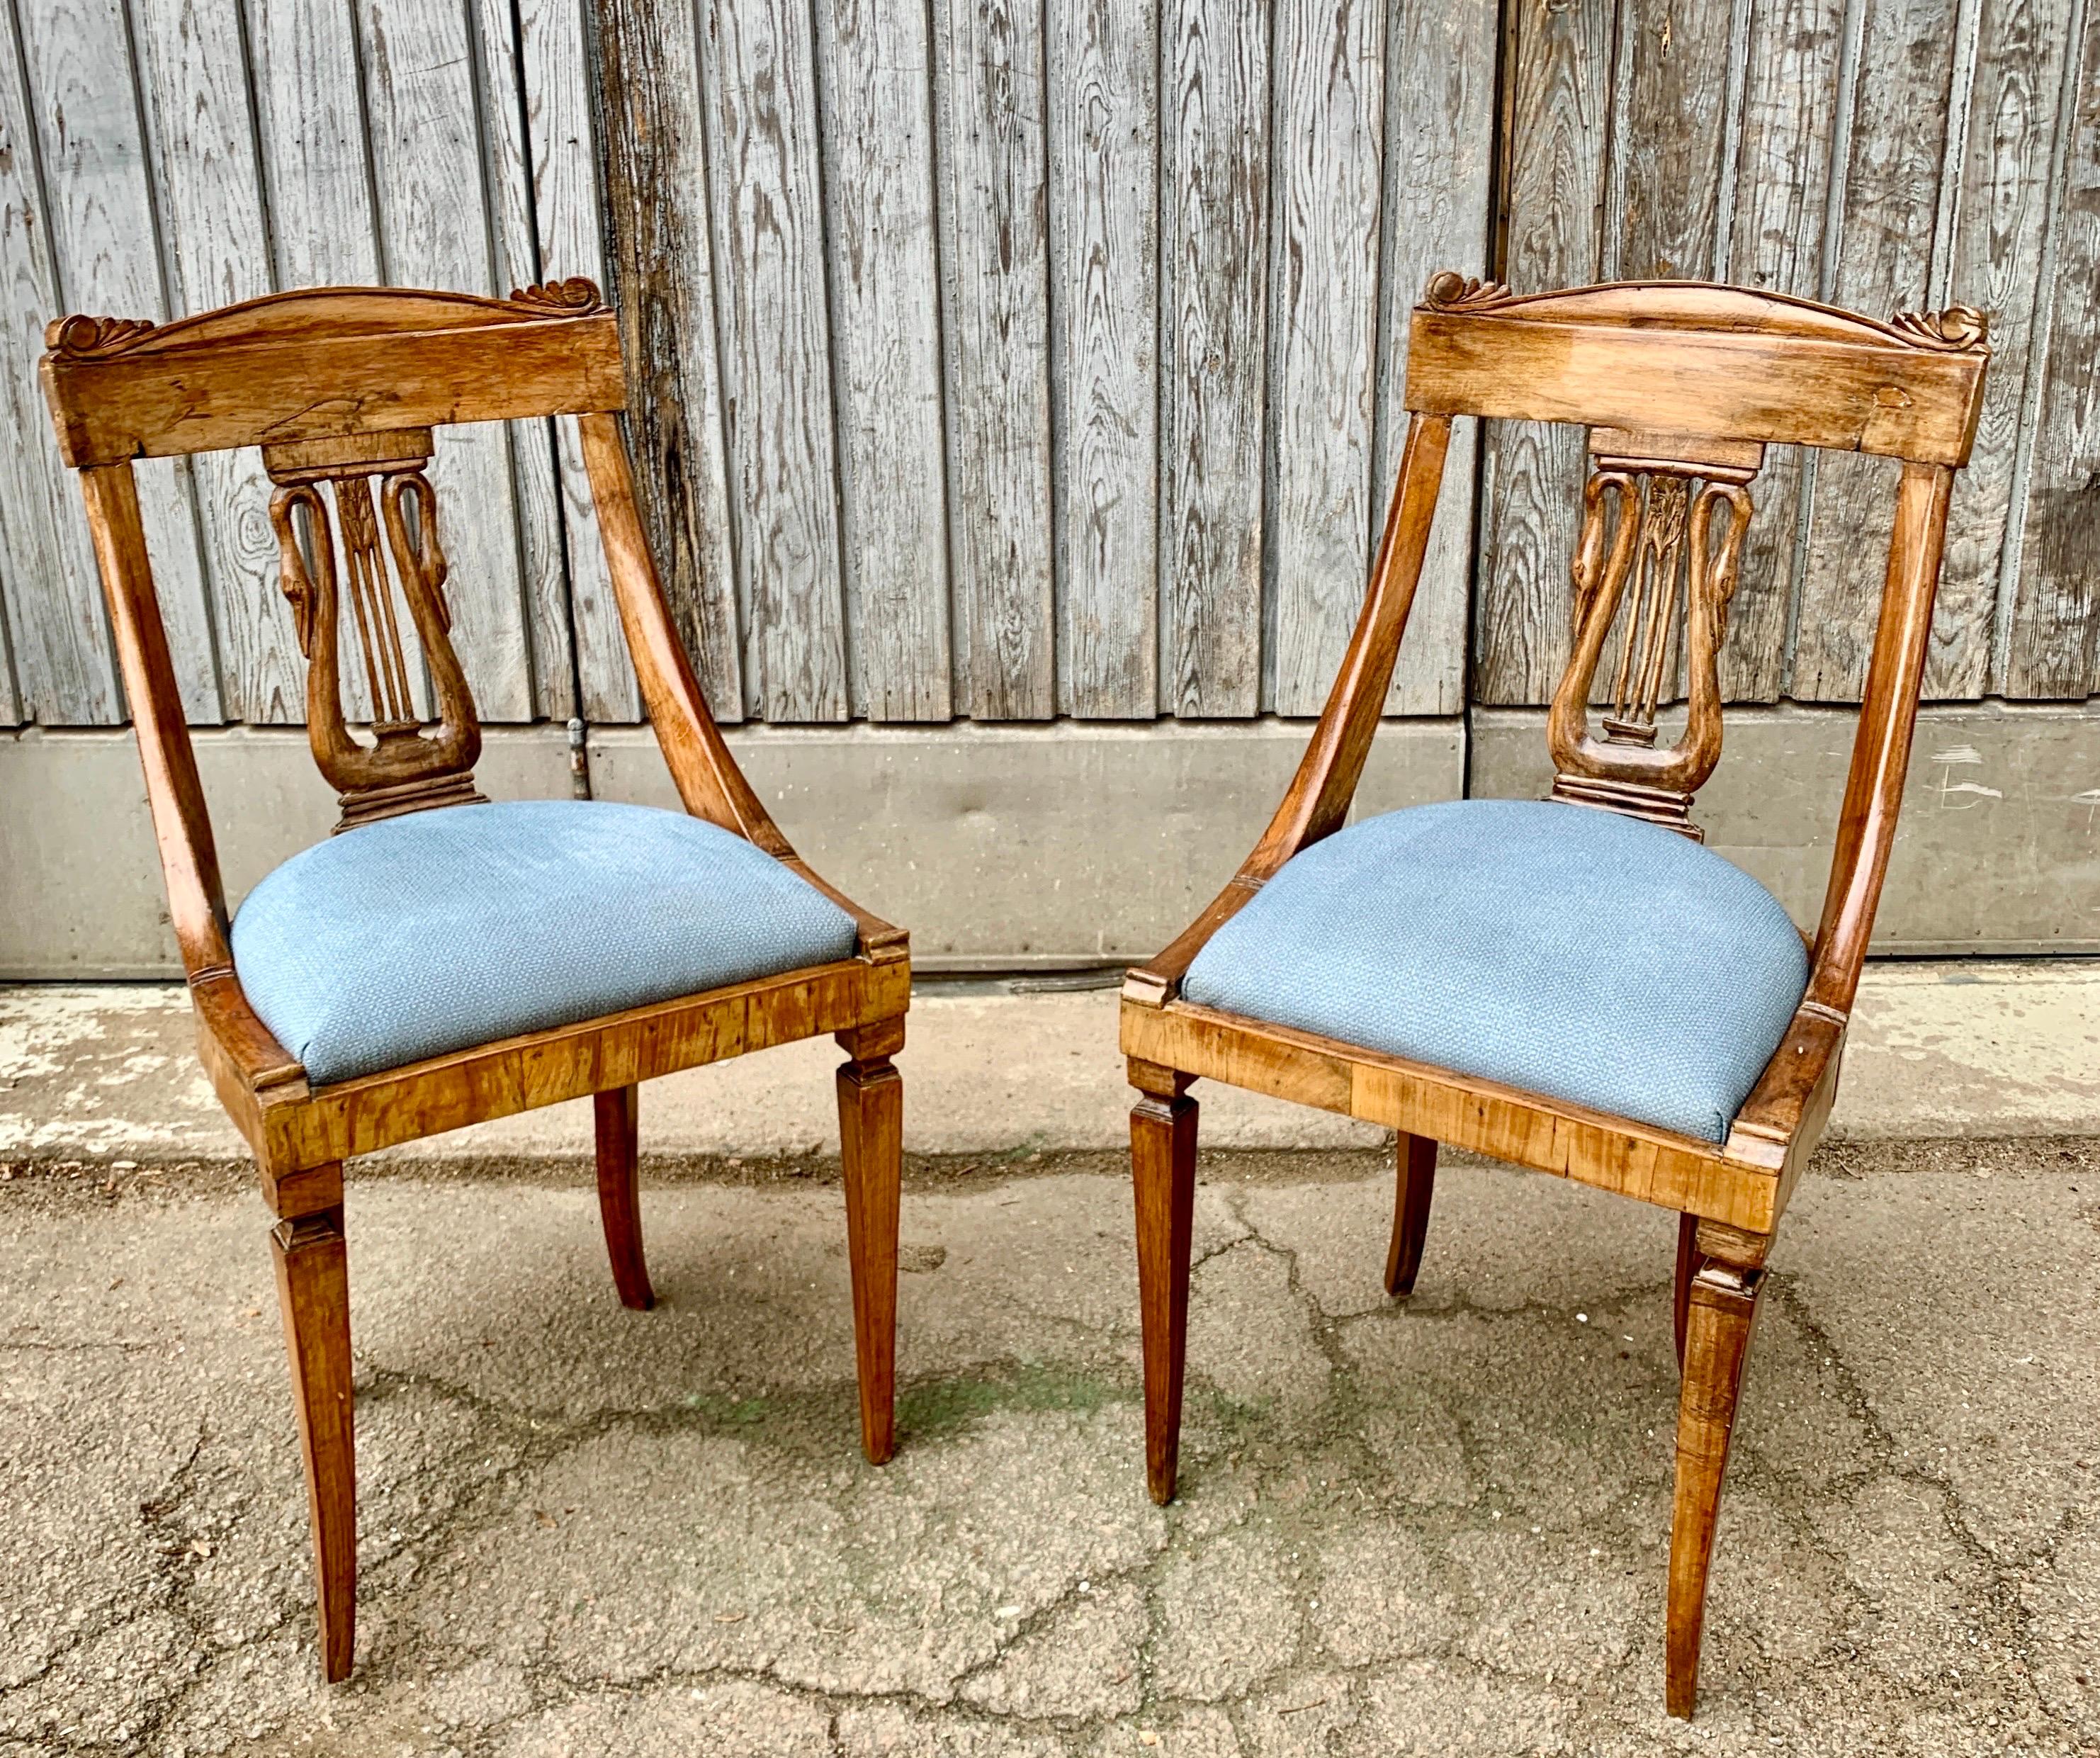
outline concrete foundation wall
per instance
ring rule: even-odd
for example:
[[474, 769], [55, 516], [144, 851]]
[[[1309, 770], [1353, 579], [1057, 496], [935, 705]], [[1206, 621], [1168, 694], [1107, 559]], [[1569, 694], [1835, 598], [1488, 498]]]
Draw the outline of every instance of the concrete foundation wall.
[[[852, 895], [910, 928], [924, 969], [1054, 970], [1144, 958], [1165, 943], [1228, 877], [1259, 833], [1304, 748], [1309, 722], [1249, 724], [750, 730], [730, 735], [740, 761], [796, 846]], [[2100, 722], [2081, 708], [1928, 709], [1921, 729], [1876, 946], [1890, 953], [2100, 952]], [[0, 736], [0, 978], [158, 978], [177, 971], [135, 753], [129, 732], [29, 732]], [[1701, 800], [1710, 846], [1756, 874], [1807, 924], [1819, 909], [1854, 721], [1848, 712], [1784, 709], [1731, 713], [1723, 764]], [[300, 731], [236, 730], [196, 738], [232, 902], [280, 861], [328, 834], [337, 810]], [[1366, 814], [1462, 793], [1508, 797], [1539, 794], [1549, 782], [1540, 710], [1485, 710], [1462, 719], [1389, 722], [1374, 749], [1358, 805]], [[562, 797], [571, 788], [567, 740], [558, 727], [491, 731], [478, 775], [491, 797]], [[664, 766], [646, 728], [593, 733], [589, 775], [598, 797], [674, 805]]]
[[[1983, 705], [1927, 708], [1920, 713], [1896, 844], [1877, 922], [1875, 950], [1902, 955], [2100, 952], [2100, 718], [2084, 706]], [[1710, 846], [1751, 872], [1777, 895], [1798, 922], [1812, 928], [1820, 912], [1857, 718], [1851, 710], [1783, 707], [1728, 710], [1722, 762], [1694, 808]], [[1551, 784], [1542, 710], [1476, 710], [1472, 715], [1471, 792], [1486, 797], [1535, 797]]]
[[[1059, 969], [1143, 958], [1159, 949], [1233, 873], [1286, 788], [1310, 729], [1305, 722], [1156, 728], [1063, 723], [1048, 728], [957, 726], [935, 729], [754, 729], [729, 735], [739, 761], [796, 847], [851, 896], [911, 929], [924, 968]], [[0, 864], [7, 892], [0, 917], [0, 977], [29, 979], [161, 976], [179, 972], [135, 746], [128, 731], [0, 736]], [[337, 805], [313, 766], [303, 731], [197, 734], [196, 744], [231, 903], [276, 864], [329, 833]], [[1445, 719], [1392, 723], [1374, 751], [1359, 799], [1367, 812], [1457, 796], [1463, 786], [1463, 723]], [[559, 728], [489, 731], [476, 775], [490, 797], [564, 797], [571, 791], [567, 746]], [[589, 742], [591, 785], [597, 797], [675, 806], [668, 773], [646, 728], [596, 731]]]

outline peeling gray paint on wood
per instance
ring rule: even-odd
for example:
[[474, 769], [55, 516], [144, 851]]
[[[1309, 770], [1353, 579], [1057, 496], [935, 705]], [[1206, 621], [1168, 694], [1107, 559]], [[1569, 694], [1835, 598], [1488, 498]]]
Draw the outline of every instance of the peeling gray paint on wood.
[[838, 0], [817, 8], [824, 123], [827, 244], [835, 355], [851, 713], [884, 721], [946, 721], [951, 712], [952, 683], [929, 45], [924, 9], [875, 0]]
[[[1931, 289], [1935, 215], [1945, 167], [1955, 36], [1955, 0], [1865, 0], [1846, 156], [1838, 167], [1842, 182], [1824, 280], [1830, 303], [1879, 316], [1927, 307]], [[1815, 457], [1788, 694], [1798, 701], [1850, 702], [1860, 697], [1877, 622], [1899, 467], [1891, 461], [1824, 452]]]
[[[71, 309], [161, 320], [280, 288], [395, 280], [486, 293], [507, 291], [511, 268], [532, 260], [519, 93], [532, 49], [513, 42], [510, 0], [9, 0], [0, 55], [0, 311], [5, 314], [6, 414], [26, 441], [0, 479], [0, 591], [6, 593], [9, 686], [0, 691], [0, 721], [31, 716], [48, 726], [117, 722], [123, 713], [76, 484], [58, 463], [33, 378], [43, 324]], [[265, 480], [252, 453], [140, 465], [142, 506], [184, 701], [193, 722], [302, 720], [305, 674], [279, 590]], [[575, 702], [569, 585], [551, 443], [541, 430], [524, 451], [495, 428], [444, 439], [437, 469], [460, 647], [486, 720], [566, 714]], [[580, 15], [561, 77], [582, 93]], [[353, 678], [347, 695], [360, 712], [363, 683]]]
[[[1489, 272], [1493, 198], [1494, 79], [1500, 19], [1495, 0], [1452, 0], [1444, 6], [1405, 8], [1390, 22], [1387, 52], [1383, 240], [1379, 276], [1379, 425], [1370, 506], [1379, 524], [1396, 478], [1409, 422], [1403, 402], [1409, 315], [1435, 273], [1449, 269], [1474, 276]], [[1473, 510], [1479, 446], [1478, 424], [1464, 417], [1454, 423], [1436, 519], [1387, 705], [1388, 714], [1454, 713], [1466, 700], [1466, 644], [1474, 539]]]
[[716, 718], [733, 723], [743, 718], [743, 666], [735, 582], [735, 536], [726, 468], [712, 236], [708, 209], [708, 161], [696, 20], [689, 6], [660, 9], [649, 0], [598, 0], [593, 55], [611, 245], [609, 277], [620, 311], [629, 393], [627, 431], [643, 512], [673, 616]]
[[[1731, 234], [1718, 264], [1727, 278], [1744, 285], [1812, 298], [1820, 292], [1824, 236], [1838, 97], [1846, 0], [1779, 0], [1754, 7], [1745, 51]], [[1771, 702], [1781, 696], [1794, 590], [1804, 460], [1800, 448], [1771, 447], [1753, 490], [1754, 508], [1719, 666], [1723, 693], [1733, 702]]]
[[796, 0], [708, 0], [703, 10], [703, 76], [708, 86], [709, 186], [718, 276], [721, 379], [731, 483], [739, 503], [738, 588], [743, 615], [745, 711], [770, 721], [840, 721], [848, 716], [837, 471], [836, 422], [831, 377], [812, 12]]
[[1058, 703], [1061, 712], [1083, 718], [1152, 718], [1158, 710], [1157, 593], [1141, 589], [1158, 576], [1158, 28], [1155, 9], [1112, 0], [1048, 0], [1050, 263], [1053, 289], [1054, 503], [1058, 562]]
[[1373, 542], [1372, 447], [1386, 74], [1384, 9], [1374, 0], [1285, 0], [1274, 9], [1269, 429], [1270, 466], [1266, 620], [1269, 705], [1285, 716], [1316, 715], [1324, 704], [1362, 600]]
[[2011, 595], [2005, 661], [2000, 686], [2009, 696], [2040, 697], [2096, 693], [2096, 669], [2100, 669], [2100, 321], [2096, 321], [2095, 283], [2100, 283], [2100, 6], [2084, 0], [2082, 40], [2073, 46], [2076, 70], [2059, 148], [2057, 200], [2042, 294], [2048, 329], [2040, 400], [2026, 417], [2032, 426], [2025, 510], [2027, 523]]
[[[138, 0], [132, 11], [150, 165], [156, 179], [170, 302], [178, 316], [273, 292], [261, 175], [245, 91], [245, 69], [237, 14], [181, 0]], [[192, 462], [210, 587], [223, 710], [227, 718], [267, 725], [305, 719], [305, 677], [287, 604], [278, 588], [279, 550], [267, 514], [271, 488], [254, 451], [201, 454]]]
[[49, 423], [35, 378], [45, 324], [59, 302], [28, 96], [13, 30], [0, 27], [0, 420], [24, 443], [0, 447], [0, 592], [5, 592], [10, 648], [11, 714], [54, 725], [111, 724], [123, 718], [108, 624], [77, 494], [41, 432]]
[[[1610, 0], [1576, 0], [1564, 7], [1521, 5], [1514, 35], [1502, 173], [1507, 213], [1502, 278], [1521, 290], [1589, 282], [1599, 270], [1613, 20]], [[1497, 421], [1486, 425], [1473, 691], [1479, 700], [1500, 704], [1548, 700], [1570, 650], [1568, 561], [1573, 555], [1585, 452], [1580, 430]]]
[[1270, 100], [1268, 7], [1260, 0], [1180, 0], [1166, 27], [1161, 201], [1164, 251], [1162, 339], [1161, 713], [1197, 718], [1248, 717], [1260, 705], [1264, 509], [1264, 418], [1268, 334], [1268, 245]]

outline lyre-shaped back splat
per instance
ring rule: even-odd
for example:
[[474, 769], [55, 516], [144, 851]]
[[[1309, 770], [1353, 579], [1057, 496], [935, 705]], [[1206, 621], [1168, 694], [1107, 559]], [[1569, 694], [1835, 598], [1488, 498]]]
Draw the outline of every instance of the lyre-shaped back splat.
[[[1690, 802], [1718, 763], [1723, 743], [1718, 660], [1752, 505], [1747, 485], [1762, 463], [1762, 445], [1595, 428], [1590, 436], [1595, 467], [1585, 487], [1583, 526], [1573, 563], [1573, 650], [1549, 712], [1548, 738], [1556, 770], [1553, 796], [1655, 821], [1698, 840], [1703, 833], [1689, 820]], [[1675, 744], [1657, 750], [1657, 718], [1683, 629], [1688, 723]], [[1600, 739], [1590, 731], [1589, 709], [1600, 659], [1622, 609], [1627, 612]]]
[[[282, 587], [292, 607], [299, 645], [308, 662], [307, 714], [310, 742], [321, 773], [337, 788], [343, 813], [336, 830], [424, 808], [483, 802], [471, 776], [481, 735], [470, 692], [452, 643], [435, 496], [424, 470], [432, 451], [430, 429], [264, 447], [264, 465], [278, 487], [270, 509], [280, 547]], [[340, 599], [346, 590], [373, 711], [370, 745], [352, 735], [343, 716], [339, 650]], [[397, 579], [427, 666], [438, 720], [427, 734], [417, 709], [396, 605]], [[329, 487], [334, 516], [321, 490]]]

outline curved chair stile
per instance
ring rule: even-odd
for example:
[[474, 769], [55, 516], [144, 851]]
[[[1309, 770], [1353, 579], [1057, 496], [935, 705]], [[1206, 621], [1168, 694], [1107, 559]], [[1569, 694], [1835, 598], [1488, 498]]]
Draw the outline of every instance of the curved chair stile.
[[[1678, 1211], [1674, 1314], [1683, 1373], [1668, 1606], [1667, 1706], [1692, 1715], [1714, 1527], [1745, 1358], [1773, 1233], [1833, 1102], [1846, 1024], [1890, 855], [1918, 700], [1953, 477], [1974, 443], [1988, 355], [1981, 317], [1962, 307], [1881, 321], [1773, 294], [1683, 282], [1618, 284], [1529, 295], [1445, 272], [1413, 313], [1407, 360], [1409, 428], [1386, 526], [1354, 634], [1292, 785], [1242, 868], [1183, 934], [1124, 982], [1120, 1040], [1138, 1098], [1131, 1115], [1150, 1490], [1163, 1503], [1176, 1494], [1198, 1113], [1193, 1083], [1211, 1078], [1382, 1124], [1397, 1131], [1396, 1204], [1384, 1283], [1405, 1296], [1421, 1264], [1440, 1141]], [[1465, 801], [1345, 825], [1421, 572], [1454, 417], [1571, 422], [1587, 428], [1591, 468], [1574, 563], [1571, 656], [1547, 718], [1555, 804]], [[1704, 849], [1691, 808], [1723, 754], [1718, 660], [1759, 467], [1773, 443], [1866, 452], [1900, 463], [1886, 583], [1820, 922], [1807, 943], [1762, 886]], [[1665, 746], [1658, 724], [1681, 654], [1686, 728]]]
[[[618, 1295], [631, 1308], [651, 1305], [636, 1186], [639, 1084], [663, 1074], [828, 1032], [847, 1053], [837, 1080], [863, 1451], [878, 1464], [891, 1453], [902, 1081], [894, 1067], [911, 994], [908, 938], [812, 872], [771, 820], [722, 740], [675, 632], [638, 514], [619, 415], [627, 404], [616, 316], [588, 280], [523, 288], [507, 299], [399, 288], [331, 288], [268, 296], [163, 325], [75, 315], [51, 325], [41, 373], [64, 461], [77, 470], [142, 759], [170, 912], [196, 1016], [201, 1060], [255, 1155], [267, 1204], [309, 1492], [324, 1676], [346, 1677], [355, 1651], [355, 1503], [343, 1161], [440, 1131], [571, 1098], [593, 1098], [601, 1218]], [[490, 806], [473, 784], [480, 727], [451, 638], [440, 510], [425, 470], [440, 426], [545, 417], [575, 417], [629, 656], [685, 815], [573, 801]], [[343, 809], [337, 839], [293, 858], [231, 916], [153, 585], [132, 461], [254, 445], [273, 481], [283, 582], [308, 671], [308, 737]], [[404, 630], [421, 647], [437, 695], [435, 732], [417, 717]], [[361, 661], [374, 717], [362, 738], [346, 722], [341, 678]], [[500, 925], [473, 915], [502, 875]], [[359, 635], [355, 661], [337, 652], [346, 625]], [[733, 886], [739, 911], [708, 908]]]

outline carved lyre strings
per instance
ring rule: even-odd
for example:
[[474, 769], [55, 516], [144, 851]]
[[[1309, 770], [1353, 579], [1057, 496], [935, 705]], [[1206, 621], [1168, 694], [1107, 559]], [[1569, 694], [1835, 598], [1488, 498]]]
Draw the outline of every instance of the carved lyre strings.
[[1652, 476], [1647, 479], [1636, 528], [1632, 599], [1614, 684], [1613, 712], [1602, 722], [1608, 740], [1652, 746], [1656, 734], [1655, 718], [1666, 664], [1674, 656], [1679, 634], [1678, 602], [1689, 486], [1682, 476]]
[[[1583, 526], [1573, 562], [1573, 649], [1550, 716], [1549, 736], [1556, 764], [1555, 796], [1646, 818], [1697, 838], [1689, 802], [1719, 760], [1721, 731], [1717, 664], [1752, 504], [1746, 486], [1762, 462], [1762, 447], [1595, 431], [1590, 439], [1596, 465], [1585, 487]], [[1685, 662], [1688, 720], [1683, 738], [1670, 749], [1657, 750], [1658, 722], [1681, 640]], [[1621, 633], [1598, 739], [1590, 730], [1588, 711], [1602, 657], [1615, 628]]]
[[[439, 540], [435, 495], [423, 469], [430, 453], [428, 430], [266, 448], [265, 463], [278, 487], [271, 511], [280, 546], [283, 589], [291, 604], [301, 650], [308, 660], [308, 731], [318, 766], [338, 791], [344, 813], [337, 829], [429, 806], [480, 802], [470, 774], [480, 744], [472, 698], [450, 639], [451, 617], [444, 592], [448, 566]], [[339, 653], [340, 594], [346, 589], [373, 711], [371, 745], [353, 737], [344, 718]], [[397, 601], [404, 601], [428, 670], [438, 721], [427, 733], [417, 707]]]
[[407, 668], [373, 504], [368, 478], [338, 479], [334, 491], [342, 515], [344, 551], [349, 565], [351, 603], [360, 634], [377, 730], [386, 731], [417, 720], [411, 702]]

